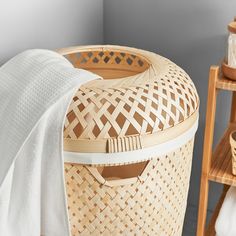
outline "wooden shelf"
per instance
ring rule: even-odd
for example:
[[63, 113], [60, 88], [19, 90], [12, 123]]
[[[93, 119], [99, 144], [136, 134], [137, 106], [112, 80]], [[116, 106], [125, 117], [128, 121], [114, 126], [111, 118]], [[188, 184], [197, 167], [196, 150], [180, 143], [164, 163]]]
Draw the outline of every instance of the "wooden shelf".
[[226, 187], [225, 187], [214, 211], [208, 226], [206, 230], [206, 236], [214, 236], [216, 235], [215, 230], [215, 223], [227, 192], [228, 188], [231, 186], [236, 186], [236, 176], [232, 174], [232, 162], [231, 147], [229, 141], [229, 137], [230, 133], [234, 130], [236, 130], [236, 123], [230, 123], [223, 136], [218, 145], [217, 145], [213, 155], [212, 160], [210, 171], [208, 177], [209, 180], [223, 184], [228, 185], [227, 189]]
[[232, 160], [231, 149], [229, 141], [229, 137], [230, 133], [234, 130], [236, 130], [236, 125], [234, 122], [233, 124], [229, 124], [229, 126], [226, 131], [221, 140], [217, 146], [213, 155], [210, 171], [208, 176], [209, 180], [220, 183], [229, 185], [236, 186], [236, 176], [232, 174]]
[[221, 76], [216, 82], [216, 88], [224, 90], [235, 91], [236, 91], [236, 81], [232, 80], [226, 78]]
[[[230, 80], [224, 77], [220, 73], [220, 66], [211, 66], [209, 76], [208, 95], [204, 140], [203, 155], [202, 166], [201, 185], [198, 212], [198, 219], [197, 236], [215, 236], [215, 223], [217, 218], [226, 194], [230, 186], [236, 186], [236, 177], [232, 173], [232, 160], [231, 149], [229, 141], [229, 136], [232, 131], [236, 129], [236, 81]], [[214, 137], [215, 119], [217, 103], [217, 95], [219, 90], [224, 90], [232, 92], [232, 96], [230, 120], [227, 128], [222, 138], [216, 148], [214, 152], [212, 152], [212, 148]], [[208, 203], [209, 185], [211, 181], [220, 183], [224, 185], [223, 192], [217, 205], [207, 228], [205, 228], [206, 224], [207, 207]]]

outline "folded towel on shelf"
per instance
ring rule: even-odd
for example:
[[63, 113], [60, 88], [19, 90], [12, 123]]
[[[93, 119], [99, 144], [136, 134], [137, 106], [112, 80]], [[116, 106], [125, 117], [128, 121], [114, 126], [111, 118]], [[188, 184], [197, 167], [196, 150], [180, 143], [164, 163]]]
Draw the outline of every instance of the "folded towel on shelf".
[[217, 236], [235, 236], [236, 234], [236, 187], [230, 187], [230, 188], [227, 193], [219, 213], [218, 217], [216, 221], [215, 227], [216, 233]]
[[0, 235], [9, 236], [66, 236], [70, 235], [70, 229], [68, 219], [64, 180], [63, 143], [63, 131], [64, 119], [67, 109], [75, 91], [83, 84], [98, 78], [98, 76], [90, 72], [74, 68], [64, 57], [55, 52], [45, 50], [36, 49], [26, 51], [18, 55], [5, 64], [0, 69]]

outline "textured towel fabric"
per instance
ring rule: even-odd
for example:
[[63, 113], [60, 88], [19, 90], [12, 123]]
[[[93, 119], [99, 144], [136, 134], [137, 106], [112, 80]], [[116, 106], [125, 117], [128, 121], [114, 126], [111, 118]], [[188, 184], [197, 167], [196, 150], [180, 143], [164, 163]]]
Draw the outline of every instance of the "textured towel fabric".
[[230, 188], [227, 193], [222, 206], [219, 213], [218, 218], [217, 218], [215, 227], [216, 233], [217, 236], [235, 236], [236, 234], [236, 187], [230, 187]]
[[62, 56], [52, 51], [35, 49], [26, 51], [16, 56], [0, 68], [0, 235], [9, 236], [66, 236], [70, 235], [65, 192], [62, 146], [63, 146], [63, 127], [66, 111], [75, 91], [83, 84], [98, 78], [95, 74], [82, 70], [76, 69]]

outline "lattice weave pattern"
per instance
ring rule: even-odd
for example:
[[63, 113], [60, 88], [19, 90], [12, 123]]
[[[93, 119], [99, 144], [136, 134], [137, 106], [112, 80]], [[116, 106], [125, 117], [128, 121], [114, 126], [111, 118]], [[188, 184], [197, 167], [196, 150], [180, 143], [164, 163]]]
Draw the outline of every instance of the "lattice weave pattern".
[[65, 164], [65, 174], [68, 199], [68, 204], [72, 234], [74, 236], [84, 235], [85, 236], [92, 235], [96, 236], [100, 235], [107, 236], [125, 235], [174, 236], [180, 236], [182, 233], [182, 228], [186, 206], [192, 157], [193, 145], [193, 139], [177, 150], [162, 157], [155, 157], [151, 160], [152, 164], [143, 183], [139, 182], [129, 185], [110, 187], [101, 184], [95, 179], [84, 165], [72, 164]]
[[74, 97], [69, 109], [65, 124], [64, 137], [75, 139], [98, 139], [114, 137], [119, 137], [137, 134], [153, 133], [170, 127], [183, 121], [191, 115], [198, 107], [198, 96], [195, 88], [192, 82], [186, 73], [172, 62], [162, 57], [152, 53], [149, 54], [155, 59], [155, 63], [159, 63], [164, 70], [158, 73], [158, 68], [146, 62], [143, 58], [130, 54], [108, 51], [102, 52], [92, 51], [75, 54], [71, 54], [67, 56], [75, 66], [88, 69], [96, 67], [102, 67], [115, 68], [122, 65], [123, 70], [137, 71], [142, 72], [127, 78], [98, 81], [92, 86], [85, 86], [81, 87]]
[[128, 66], [132, 65], [132, 68], [136, 67], [136, 70], [140, 70], [142, 67], [146, 68], [148, 67], [148, 63], [140, 58], [133, 54], [126, 53], [120, 52], [118, 53], [114, 51], [89, 51], [87, 52], [79, 52], [74, 54], [70, 54], [66, 56], [72, 63], [74, 65], [80, 67], [85, 67], [92, 64], [102, 66], [106, 66], [109, 64], [113, 64], [121, 66]]

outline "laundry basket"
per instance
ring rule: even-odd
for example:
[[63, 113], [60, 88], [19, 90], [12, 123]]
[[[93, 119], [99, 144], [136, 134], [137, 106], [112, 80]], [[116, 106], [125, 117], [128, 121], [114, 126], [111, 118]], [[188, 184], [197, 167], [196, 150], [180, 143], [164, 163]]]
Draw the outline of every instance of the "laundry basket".
[[113, 235], [140, 235], [177, 236], [182, 234], [182, 229], [186, 207], [193, 149], [194, 136], [197, 128], [199, 100], [195, 87], [188, 75], [179, 67], [167, 59], [150, 52], [127, 47], [113, 46], [90, 46], [62, 49], [58, 51], [63, 55], [76, 67], [88, 70], [100, 75], [103, 79], [91, 82], [81, 87], [76, 93], [70, 106], [65, 120], [64, 137], [65, 163], [65, 176], [71, 232], [72, 236], [83, 235]]

